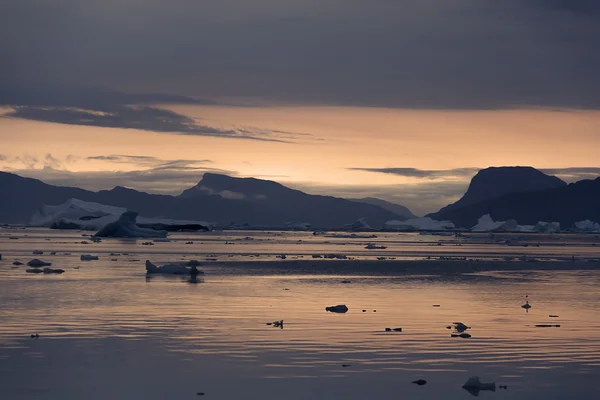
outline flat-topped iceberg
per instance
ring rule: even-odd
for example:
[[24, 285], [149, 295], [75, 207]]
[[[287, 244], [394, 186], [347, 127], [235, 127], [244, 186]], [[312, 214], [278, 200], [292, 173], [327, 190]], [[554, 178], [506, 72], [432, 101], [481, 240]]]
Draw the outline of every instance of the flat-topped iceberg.
[[422, 218], [415, 218], [402, 221], [395, 220], [387, 221], [384, 226], [384, 229], [390, 230], [409, 231], [438, 231], [451, 230], [455, 229], [455, 225], [450, 221], [440, 221], [434, 220], [429, 217], [424, 217]]
[[30, 225], [48, 227], [59, 229], [74, 229], [95, 230], [100, 228], [110, 222], [117, 220], [120, 215], [128, 210], [124, 208], [109, 206], [92, 202], [87, 202], [73, 198], [60, 205], [53, 206], [49, 205], [44, 205], [30, 218]]
[[[48, 205], [44, 205], [30, 218], [30, 226], [48, 227], [55, 229], [99, 230], [108, 224], [117, 221], [121, 215], [127, 211], [126, 208], [110, 206], [92, 202], [88, 202], [73, 198], [60, 205], [52, 206]], [[186, 231], [209, 230], [212, 228], [212, 224], [203, 221], [181, 220], [177, 220], [159, 217], [155, 218], [140, 217], [137, 218], [137, 225], [143, 228], [148, 228], [156, 230], [177, 231], [188, 230]]]
[[167, 231], [156, 230], [147, 228], [144, 228], [137, 225], [136, 221], [138, 214], [137, 212], [127, 211], [122, 214], [117, 221], [109, 223], [98, 231], [94, 236], [99, 237], [134, 238], [163, 238], [167, 236]]

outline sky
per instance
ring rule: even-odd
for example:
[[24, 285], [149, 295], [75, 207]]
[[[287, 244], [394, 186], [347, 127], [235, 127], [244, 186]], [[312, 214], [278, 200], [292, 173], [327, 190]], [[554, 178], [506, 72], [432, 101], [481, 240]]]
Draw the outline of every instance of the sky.
[[205, 171], [271, 179], [311, 193], [355, 197], [374, 196], [404, 204], [420, 215], [434, 211], [460, 197], [479, 168], [504, 165], [530, 165], [571, 181], [600, 175], [595, 149], [600, 148], [600, 15], [600, 3], [594, 0], [299, 0], [291, 3], [272, 0], [87, 0], [4, 0], [0, 10], [0, 169], [51, 182], [102, 190], [118, 185], [159, 193], [178, 193], [198, 182]]

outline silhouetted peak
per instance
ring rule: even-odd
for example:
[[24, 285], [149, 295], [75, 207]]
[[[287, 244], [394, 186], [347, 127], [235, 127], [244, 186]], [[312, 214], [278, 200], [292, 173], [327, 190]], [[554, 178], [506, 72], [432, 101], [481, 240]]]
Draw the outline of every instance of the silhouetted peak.
[[290, 189], [276, 182], [254, 178], [241, 178], [228, 176], [223, 174], [205, 173], [201, 181], [195, 186], [185, 191], [179, 196], [185, 198], [210, 195], [219, 195], [224, 198], [241, 200], [246, 199], [260, 200], [273, 196], [279, 196], [293, 192], [302, 193], [291, 189]]
[[489, 199], [502, 196], [506, 194], [513, 193], [535, 191], [565, 186], [565, 182], [554, 176], [550, 176], [532, 167], [526, 166], [514, 166], [510, 167], [490, 167], [479, 171], [472, 179], [468, 189], [463, 198], [458, 202], [462, 205], [470, 204]]

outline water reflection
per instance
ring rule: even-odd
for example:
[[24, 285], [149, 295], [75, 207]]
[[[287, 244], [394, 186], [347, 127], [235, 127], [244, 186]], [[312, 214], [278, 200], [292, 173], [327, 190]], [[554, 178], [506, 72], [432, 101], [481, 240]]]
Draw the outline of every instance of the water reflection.
[[[379, 390], [369, 385], [381, 378], [393, 392], [400, 387], [409, 398], [439, 398], [450, 387], [465, 395], [459, 386], [469, 376], [480, 374], [511, 385], [511, 396], [531, 398], [534, 388], [551, 397], [554, 389], [539, 388], [563, 386], [575, 381], [585, 383], [600, 373], [600, 311], [596, 305], [600, 296], [600, 271], [588, 270], [550, 271], [503, 271], [462, 274], [446, 271], [395, 273], [353, 268], [348, 273], [296, 267], [285, 270], [266, 267], [248, 269], [244, 262], [235, 267], [203, 266], [205, 277], [146, 275], [143, 263], [146, 254], [134, 254], [130, 243], [100, 243], [119, 256], [100, 256], [100, 260], [82, 263], [78, 254], [50, 256], [54, 266], [66, 269], [60, 276], [27, 275], [22, 268], [12, 268], [14, 259], [26, 259], [30, 254], [4, 247], [0, 241], [0, 253], [6, 254], [0, 264], [0, 372], [11, 371], [17, 359], [26, 360], [29, 355], [10, 356], [20, 348], [34, 346], [30, 354], [61, 354], [74, 365], [79, 353], [68, 349], [76, 342], [80, 352], [117, 340], [116, 348], [159, 356], [160, 364], [173, 357], [172, 369], [179, 374], [182, 365], [210, 360], [203, 371], [215, 369], [223, 373], [212, 378], [216, 382], [232, 375], [231, 371], [259, 380], [284, 381], [309, 378], [313, 385], [327, 386], [327, 398], [364, 398]], [[450, 321], [462, 322], [473, 336], [468, 339], [448, 337]], [[301, 383], [285, 396], [292, 398], [311, 398]], [[183, 255], [167, 252], [152, 254], [158, 261], [171, 262]], [[347, 305], [346, 313], [326, 312], [326, 306]], [[522, 310], [524, 293], [532, 298], [534, 308]], [[425, 376], [429, 384], [419, 387], [410, 382]], [[23, 372], [35, 368], [37, 359], [21, 366]], [[344, 377], [353, 377], [340, 386], [330, 382]], [[385, 332], [386, 327], [401, 327], [403, 332]], [[41, 339], [32, 341], [28, 335], [39, 332]], [[342, 391], [346, 384], [358, 394]], [[284, 320], [280, 327], [266, 322]], [[551, 323], [560, 327], [538, 328]], [[54, 238], [52, 246], [65, 239]], [[579, 393], [592, 394], [590, 387]], [[429, 389], [435, 395], [422, 395]]]

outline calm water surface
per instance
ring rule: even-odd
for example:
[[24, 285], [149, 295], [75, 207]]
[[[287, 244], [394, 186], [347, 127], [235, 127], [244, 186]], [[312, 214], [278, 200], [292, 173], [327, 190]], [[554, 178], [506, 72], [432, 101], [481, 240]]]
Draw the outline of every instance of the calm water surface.
[[[269, 268], [248, 270], [249, 252], [267, 260], [296, 248], [299, 255], [331, 250], [331, 246], [354, 247], [355, 257], [374, 257], [355, 240], [313, 238], [306, 234], [251, 233], [174, 236], [175, 242], [143, 246], [141, 241], [106, 240], [101, 243], [81, 244], [81, 233], [29, 230], [6, 232], [0, 239], [0, 394], [1, 399], [49, 399], [108, 398], [129, 399], [196, 398], [198, 391], [213, 399], [363, 399], [370, 398], [460, 399], [474, 396], [460, 387], [472, 375], [509, 388], [477, 393], [482, 398], [529, 399], [598, 399], [596, 384], [600, 378], [600, 270], [490, 272], [474, 274], [400, 274], [383, 276], [365, 269], [342, 275], [304, 274], [292, 269], [278, 273]], [[204, 277], [195, 282], [179, 277], [146, 277], [143, 262], [147, 258], [161, 262], [210, 257], [239, 260], [235, 265], [206, 264]], [[439, 250], [436, 241], [453, 239], [422, 235], [378, 235], [378, 240], [386, 239], [397, 255], [403, 251], [418, 253], [418, 245], [430, 252]], [[27, 261], [39, 257], [66, 271], [63, 275], [26, 274], [26, 266], [14, 267], [13, 260]], [[599, 257], [590, 239], [586, 244], [554, 245], [552, 252], [564, 255], [578, 251], [577, 256]], [[447, 325], [458, 320], [470, 326], [471, 339], [451, 338]], [[326, 313], [325, 306], [343, 303], [351, 309], [345, 314]], [[99, 261], [80, 262], [80, 253], [98, 254]], [[533, 306], [528, 313], [520, 307], [527, 293]], [[284, 329], [265, 325], [269, 322], [284, 319]], [[509, 246], [496, 245], [492, 252], [503, 254]], [[418, 388], [411, 380], [426, 379], [428, 384]], [[403, 327], [402, 333], [385, 332], [385, 328]], [[540, 328], [535, 324], [561, 324], [557, 327]], [[345, 246], [322, 242], [344, 240]], [[44, 250], [44, 255], [32, 256], [34, 249]], [[30, 339], [30, 333], [39, 333], [40, 339]], [[183, 244], [191, 238], [195, 245]]]

